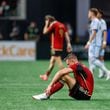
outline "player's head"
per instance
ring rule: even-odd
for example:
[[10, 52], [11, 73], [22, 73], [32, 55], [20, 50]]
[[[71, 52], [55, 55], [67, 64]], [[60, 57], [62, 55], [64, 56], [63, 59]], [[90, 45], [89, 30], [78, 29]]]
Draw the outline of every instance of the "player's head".
[[56, 20], [54, 16], [50, 15], [46, 15], [45, 18], [45, 20], [49, 20], [50, 23]]
[[102, 10], [100, 9], [98, 9], [98, 13], [97, 16], [99, 19], [103, 17], [104, 14]]
[[77, 56], [72, 53], [70, 54], [68, 54], [66, 58], [63, 59], [66, 61], [67, 65], [70, 65], [75, 63], [78, 62]]
[[89, 8], [88, 17], [90, 19], [94, 18], [92, 17], [97, 17], [98, 12], [97, 8], [91, 8], [90, 10]]
[[31, 22], [30, 23], [30, 27], [36, 27], [36, 23], [33, 21]]

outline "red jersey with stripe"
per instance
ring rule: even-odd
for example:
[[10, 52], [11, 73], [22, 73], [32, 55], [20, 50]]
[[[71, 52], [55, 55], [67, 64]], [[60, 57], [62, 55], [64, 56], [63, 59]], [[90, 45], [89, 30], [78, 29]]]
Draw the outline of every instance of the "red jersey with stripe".
[[49, 26], [48, 30], [51, 34], [51, 48], [55, 50], [62, 51], [63, 49], [65, 34], [66, 31], [67, 33], [67, 30], [64, 24], [57, 21], [53, 22], [52, 25], [50, 25], [50, 28]]
[[[79, 84], [79, 85], [85, 89], [86, 90], [88, 90], [88, 95], [90, 95], [91, 96], [93, 92], [94, 86], [94, 82], [93, 75], [89, 69], [84, 65], [79, 63], [76, 63], [70, 66], [69, 67], [73, 70], [74, 74], [74, 76], [76, 80]], [[82, 78], [82, 76], [77, 73], [77, 66], [80, 64], [81, 65], [87, 76], [87, 78]]]

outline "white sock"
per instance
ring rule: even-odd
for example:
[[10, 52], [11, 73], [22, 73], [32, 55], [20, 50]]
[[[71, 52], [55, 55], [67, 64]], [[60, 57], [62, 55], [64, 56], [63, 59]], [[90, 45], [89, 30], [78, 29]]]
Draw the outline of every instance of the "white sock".
[[100, 67], [98, 68], [102, 70], [103, 73], [104, 71], [107, 75], [109, 71], [101, 61], [97, 59], [95, 59], [93, 63], [97, 66]]
[[[99, 75], [102, 76], [104, 75], [104, 71], [103, 73], [102, 69], [99, 68]], [[101, 61], [103, 65], [104, 65], [104, 61]]]

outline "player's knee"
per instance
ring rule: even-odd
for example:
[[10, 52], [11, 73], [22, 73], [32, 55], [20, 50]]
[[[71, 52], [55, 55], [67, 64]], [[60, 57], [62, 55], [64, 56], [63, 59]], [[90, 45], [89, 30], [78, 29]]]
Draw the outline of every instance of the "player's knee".
[[95, 60], [99, 59], [95, 57], [93, 57], [89, 59], [89, 63], [92, 64], [96, 61]]
[[70, 75], [64, 75], [63, 77], [62, 75], [62, 80], [66, 81], [70, 81], [72, 78], [72, 80], [74, 79], [69, 76]]
[[66, 81], [67, 79], [67, 75], [63, 75], [65, 76], [62, 76], [61, 80]]
[[60, 60], [58, 61], [57, 61], [59, 68], [62, 69], [64, 68], [64, 66], [61, 60]]

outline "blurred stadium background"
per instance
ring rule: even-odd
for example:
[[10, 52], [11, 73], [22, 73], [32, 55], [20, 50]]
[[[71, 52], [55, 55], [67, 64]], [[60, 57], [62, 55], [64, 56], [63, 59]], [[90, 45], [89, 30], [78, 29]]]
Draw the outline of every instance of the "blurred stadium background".
[[[50, 46], [49, 37], [45, 37], [42, 33], [42, 31], [44, 24], [44, 17], [46, 14], [50, 14], [56, 17], [56, 19], [66, 24], [71, 38], [72, 48], [73, 46], [73, 51], [78, 57], [81, 60], [88, 66], [87, 57], [87, 51], [84, 51], [84, 45], [88, 39], [88, 20], [87, 15], [89, 7], [94, 7], [102, 9], [104, 12], [104, 18], [107, 22], [108, 32], [107, 46], [105, 56], [106, 64], [110, 70], [110, 0], [0, 0], [0, 110], [45, 110], [73, 110], [71, 109], [77, 110], [81, 110], [79, 109], [86, 110], [109, 110], [110, 106], [110, 92], [109, 94], [110, 89], [109, 85], [110, 81], [105, 82], [105, 78], [100, 80], [97, 77], [98, 73], [96, 70], [95, 79], [95, 91], [93, 96], [93, 100], [90, 102], [81, 102], [83, 101], [72, 102], [68, 97], [65, 92], [65, 87], [60, 93], [55, 96], [53, 100], [47, 101], [42, 102], [44, 103], [33, 101], [30, 96], [36, 93], [36, 91], [41, 92], [43, 88], [45, 88], [49, 82], [43, 83], [39, 78], [39, 74], [42, 74], [47, 67], [49, 61], [45, 61], [50, 58]], [[37, 38], [35, 39], [28, 39], [27, 41], [26, 36], [29, 25], [34, 22], [38, 31], [36, 34]], [[63, 56], [64, 57], [66, 56], [66, 52], [64, 49]], [[53, 73], [59, 69], [55, 68]]]
[[[37, 47], [36, 49], [36, 53], [37, 59], [48, 59], [49, 57], [49, 49], [50, 51], [49, 44], [49, 37], [44, 37], [46, 36], [42, 35], [42, 29], [44, 25], [44, 16], [47, 14], [51, 14], [55, 16], [59, 21], [61, 21], [67, 25], [71, 38], [71, 40], [73, 47], [74, 52], [78, 55], [78, 57], [83, 59], [87, 59], [87, 52], [86, 54], [83, 50], [83, 43], [84, 45], [88, 38], [88, 22], [87, 13], [89, 8], [91, 7], [95, 7], [100, 8], [104, 11], [105, 15], [104, 17], [107, 23], [108, 27], [108, 44], [109, 44], [106, 50], [106, 54], [104, 58], [109, 59], [110, 47], [109, 48], [110, 42], [110, 11], [109, 13], [110, 8], [109, 4], [110, 0], [106, 0], [106, 2], [103, 0], [102, 0], [100, 4], [100, 0], [83, 0], [85, 1], [79, 0], [72, 0], [66, 1], [68, 0], [54, 0], [56, 1], [50, 0], [4, 0], [0, 0], [0, 4], [4, 4], [1, 2], [6, 1], [6, 6], [5, 10], [0, 12], [0, 40], [3, 41], [25, 41], [24, 36], [27, 30], [27, 28], [30, 22], [35, 22], [39, 31], [40, 38], [38, 42], [35, 42]], [[18, 28], [18, 36], [12, 37], [10, 35], [12, 31], [14, 26], [13, 27], [14, 23]], [[42, 54], [42, 52], [45, 52], [45, 54]], [[65, 51], [64, 53], [63, 57], [65, 55]]]

